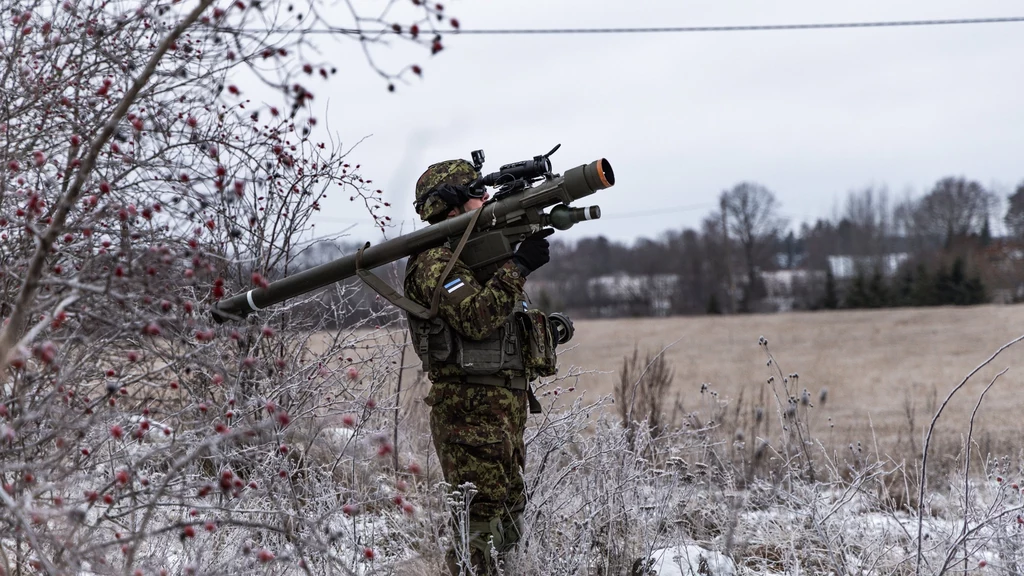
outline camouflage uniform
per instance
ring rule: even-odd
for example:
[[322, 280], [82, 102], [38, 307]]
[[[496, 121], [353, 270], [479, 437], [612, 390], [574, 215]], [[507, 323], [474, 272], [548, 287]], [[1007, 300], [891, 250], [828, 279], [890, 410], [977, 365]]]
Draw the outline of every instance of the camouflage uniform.
[[[525, 486], [522, 474], [525, 464], [524, 434], [528, 410], [528, 392], [500, 386], [466, 383], [461, 369], [453, 364], [433, 367], [427, 375], [433, 384], [425, 401], [431, 407], [430, 420], [431, 431], [445, 480], [454, 488], [466, 482], [474, 483], [477, 492], [469, 504], [469, 524], [474, 568], [479, 575], [489, 573], [491, 540], [498, 551], [510, 548], [519, 539], [519, 519], [525, 504]], [[518, 266], [510, 260], [490, 278], [477, 278], [467, 266], [458, 260], [446, 278], [440, 278], [454, 253], [450, 247], [437, 247], [412, 256], [408, 262], [404, 286], [406, 296], [428, 308], [437, 284], [444, 283], [438, 313], [462, 338], [480, 341], [502, 326], [522, 300], [525, 279]], [[425, 184], [431, 187], [447, 178], [463, 185], [468, 174], [451, 176], [451, 170], [445, 170], [440, 177], [428, 178], [436, 165], [431, 167], [417, 185], [418, 197]], [[454, 560], [454, 551], [449, 551], [449, 568], [457, 575], [459, 569]], [[498, 375], [523, 377], [526, 373], [506, 371]], [[428, 201], [420, 216], [432, 209]], [[434, 208], [447, 214], [448, 208]]]

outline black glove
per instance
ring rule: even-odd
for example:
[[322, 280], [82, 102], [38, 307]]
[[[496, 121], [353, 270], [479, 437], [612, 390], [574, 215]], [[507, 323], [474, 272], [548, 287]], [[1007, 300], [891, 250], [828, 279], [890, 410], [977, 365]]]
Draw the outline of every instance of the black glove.
[[554, 228], [546, 228], [524, 239], [519, 245], [512, 259], [523, 271], [524, 276], [544, 265], [550, 261], [549, 243], [546, 238], [555, 232]]

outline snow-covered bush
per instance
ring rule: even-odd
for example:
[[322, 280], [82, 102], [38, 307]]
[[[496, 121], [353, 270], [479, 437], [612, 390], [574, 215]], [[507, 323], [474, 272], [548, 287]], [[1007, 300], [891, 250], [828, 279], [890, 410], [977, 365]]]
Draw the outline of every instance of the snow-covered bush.
[[[289, 274], [312, 238], [309, 221], [327, 194], [348, 196], [385, 223], [383, 196], [319, 127], [309, 105], [343, 71], [311, 49], [307, 31], [333, 26], [320, 2], [0, 0], [0, 255], [0, 573], [249, 574], [256, 570], [340, 573], [373, 567], [406, 537], [380, 537], [416, 521], [416, 507], [399, 496], [418, 477], [394, 451], [394, 401], [399, 345], [380, 345], [364, 327], [389, 327], [391, 319], [361, 308], [349, 285], [334, 287], [334, 307], [311, 295], [239, 323], [214, 324], [209, 309], [220, 298]], [[346, 26], [395, 25], [403, 39], [436, 52], [440, 41], [417, 31], [449, 24], [440, 5], [417, 5], [377, 18], [358, 15]], [[335, 37], [373, 43], [357, 32], [339, 29]], [[327, 324], [352, 327], [320, 336]]]

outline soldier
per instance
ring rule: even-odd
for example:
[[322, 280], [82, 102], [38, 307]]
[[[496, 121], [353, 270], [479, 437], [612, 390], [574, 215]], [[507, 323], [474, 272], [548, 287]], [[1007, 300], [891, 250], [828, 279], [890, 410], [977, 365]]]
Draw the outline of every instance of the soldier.
[[[459, 559], [454, 549], [448, 551], [447, 564], [453, 574], [470, 573], [459, 569], [470, 563], [474, 574], [491, 574], [495, 563], [490, 550], [507, 551], [519, 540], [526, 497], [522, 471], [525, 466], [524, 434], [528, 410], [540, 411], [529, 384], [538, 373], [524, 356], [523, 345], [529, 340], [516, 316], [525, 314], [523, 287], [528, 275], [549, 261], [548, 236], [554, 231], [547, 228], [522, 240], [513, 257], [489, 277], [479, 278], [457, 258], [446, 277], [441, 278], [455, 254], [450, 246], [433, 248], [409, 257], [404, 285], [406, 297], [428, 308], [438, 285], [442, 285], [437, 317], [428, 324], [409, 316], [414, 345], [423, 345], [419, 351], [432, 386], [425, 401], [431, 408], [429, 424], [445, 480], [454, 488], [471, 481], [477, 491], [470, 501], [468, 531], [471, 559]], [[467, 186], [479, 176], [473, 165], [463, 159], [432, 164], [417, 181], [415, 207], [422, 220], [433, 223], [480, 208], [489, 198], [487, 192]], [[458, 339], [458, 346], [451, 346], [451, 339]], [[436, 337], [447, 330], [445, 338]]]

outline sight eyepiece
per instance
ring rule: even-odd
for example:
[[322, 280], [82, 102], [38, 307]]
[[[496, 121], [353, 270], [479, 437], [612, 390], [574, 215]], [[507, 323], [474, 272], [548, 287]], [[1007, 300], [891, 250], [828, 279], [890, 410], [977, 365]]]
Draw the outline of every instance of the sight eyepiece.
[[555, 333], [555, 337], [558, 344], [564, 344], [570, 341], [574, 334], [574, 327], [572, 322], [564, 313], [556, 313], [548, 314], [548, 320]]
[[533, 181], [543, 177], [551, 172], [552, 165], [548, 157], [542, 156], [537, 156], [531, 159], [503, 165], [498, 171], [482, 177], [479, 182], [486, 186], [500, 186], [504, 184], [510, 184], [517, 180]]

